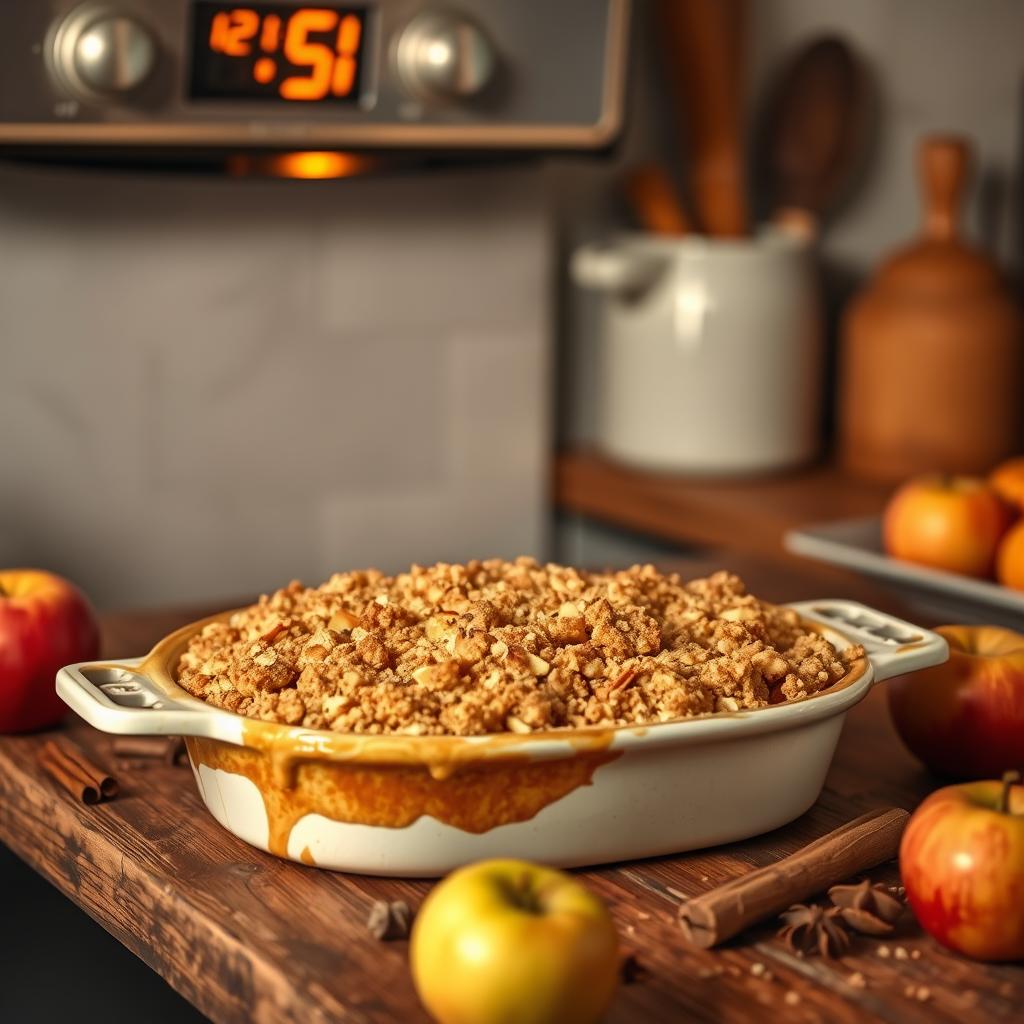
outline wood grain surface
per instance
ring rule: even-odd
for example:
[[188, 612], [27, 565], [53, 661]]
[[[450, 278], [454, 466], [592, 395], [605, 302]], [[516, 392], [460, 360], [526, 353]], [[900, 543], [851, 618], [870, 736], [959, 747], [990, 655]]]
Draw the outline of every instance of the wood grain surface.
[[[335, 874], [278, 860], [244, 844], [217, 825], [200, 802], [189, 771], [156, 763], [118, 769], [123, 794], [109, 804], [81, 807], [38, 768], [35, 754], [49, 734], [0, 738], [0, 838], [216, 1022], [425, 1021], [411, 986], [405, 942], [377, 943], [366, 930], [365, 919], [375, 899], [405, 899], [415, 908], [431, 884]], [[772, 923], [746, 933], [717, 951], [687, 947], [674, 919], [680, 895], [693, 895], [784, 855], [870, 808], [895, 804], [910, 808], [936, 784], [904, 753], [891, 729], [880, 688], [851, 713], [824, 793], [813, 810], [792, 824], [766, 836], [704, 852], [631, 863], [580, 873], [610, 904], [626, 951], [635, 953], [646, 972], [641, 980], [622, 986], [608, 1018], [614, 1022], [694, 1020], [728, 1022], [762, 1019], [841, 1022], [879, 1020], [895, 1022], [1020, 1020], [1024, 996], [1024, 967], [976, 965], [943, 950], [921, 933], [908, 915], [891, 940], [856, 939], [852, 953], [836, 963], [793, 957], [775, 936]], [[768, 562], [733, 556], [714, 560], [743, 571], [754, 589], [776, 600], [832, 596], [855, 597], [901, 611], [881, 591], [848, 577], [808, 569], [789, 561]], [[168, 630], [193, 616], [186, 609], [179, 613], [108, 616], [105, 622], [105, 651], [110, 658], [141, 653]], [[116, 767], [110, 739], [77, 722], [62, 731], [101, 765]], [[879, 881], [898, 882], [894, 864], [873, 873]], [[686, 565], [682, 571], [701, 573], [709, 565]], [[751, 765], [751, 771], [771, 771], [771, 765]]]

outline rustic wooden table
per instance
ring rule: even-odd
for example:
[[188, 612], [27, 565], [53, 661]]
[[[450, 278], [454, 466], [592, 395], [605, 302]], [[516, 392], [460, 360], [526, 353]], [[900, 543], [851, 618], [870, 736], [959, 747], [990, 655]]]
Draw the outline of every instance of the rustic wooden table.
[[[45, 736], [0, 737], [0, 838], [216, 1022], [414, 1021], [426, 1019], [411, 987], [405, 942], [377, 943], [368, 934], [364, 922], [373, 900], [402, 898], [417, 905], [431, 883], [334, 874], [278, 860], [251, 848], [219, 827], [201, 805], [188, 770], [158, 764], [118, 772], [124, 792], [111, 803], [85, 808], [54, 786], [35, 761]], [[1021, 1021], [1024, 1010], [1024, 967], [977, 965], [947, 952], [921, 933], [908, 914], [897, 935], [883, 941], [858, 938], [850, 955], [835, 963], [790, 955], [768, 924], [713, 952], [687, 947], [674, 921], [680, 894], [693, 895], [790, 852], [868, 809], [894, 804], [912, 808], [935, 784], [902, 749], [888, 722], [882, 691], [877, 690], [851, 713], [824, 792], [815, 807], [801, 819], [767, 836], [717, 849], [582, 872], [582, 877], [609, 902], [626, 949], [635, 953], [646, 973], [640, 980], [622, 986], [608, 1018], [614, 1022], [689, 1020], [727, 1022], [766, 1018], [789, 1021]], [[787, 561], [773, 563], [725, 556], [715, 562], [742, 570], [754, 590], [778, 600], [847, 595], [903, 612], [886, 593], [844, 575]], [[140, 654], [161, 635], [194, 616], [187, 612], [108, 616], [104, 623], [107, 656]], [[64, 731], [100, 764], [115, 766], [109, 739], [76, 721]], [[894, 864], [874, 874], [889, 885], [898, 881]], [[708, 565], [685, 564], [681, 571], [704, 572]], [[771, 771], [771, 765], [751, 765], [751, 771]]]

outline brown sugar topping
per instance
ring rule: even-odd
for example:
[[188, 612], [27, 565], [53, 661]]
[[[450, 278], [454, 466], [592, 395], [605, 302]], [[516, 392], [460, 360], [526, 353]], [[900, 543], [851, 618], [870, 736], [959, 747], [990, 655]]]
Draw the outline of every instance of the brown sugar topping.
[[316, 589], [294, 582], [223, 622], [207, 625], [191, 642], [178, 664], [179, 683], [190, 693], [216, 706], [262, 720], [363, 734], [460, 735], [651, 723], [715, 712], [747, 710], [811, 695], [836, 683], [863, 649], [836, 650], [828, 640], [807, 628], [795, 613], [750, 596], [740, 578], [725, 572], [689, 581], [646, 565], [619, 572], [593, 573], [522, 558], [418, 567], [390, 578], [374, 570], [336, 574]]

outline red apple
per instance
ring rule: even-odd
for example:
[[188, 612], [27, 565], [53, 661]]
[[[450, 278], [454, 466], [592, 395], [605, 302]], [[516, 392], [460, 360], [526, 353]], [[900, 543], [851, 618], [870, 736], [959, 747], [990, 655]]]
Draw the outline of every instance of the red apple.
[[1009, 772], [1002, 782], [984, 781], [947, 787], [928, 796], [911, 818], [901, 842], [900, 868], [909, 903], [922, 926], [940, 943], [967, 956], [986, 961], [1024, 960], [1024, 789], [1019, 772]]
[[895, 727], [909, 750], [933, 771], [957, 779], [997, 777], [1024, 761], [1024, 635], [997, 626], [942, 626], [937, 631], [947, 640], [950, 650], [949, 660], [941, 665], [888, 681], [889, 707]]
[[983, 479], [927, 475], [908, 480], [891, 498], [884, 512], [883, 535], [885, 550], [894, 558], [964, 575], [984, 577], [992, 576], [997, 546], [1012, 521], [1012, 511]]
[[55, 692], [55, 675], [63, 665], [92, 659], [98, 656], [99, 633], [93, 610], [79, 590], [61, 577], [39, 570], [0, 570], [0, 733], [21, 732], [48, 727], [60, 721], [68, 709]]

